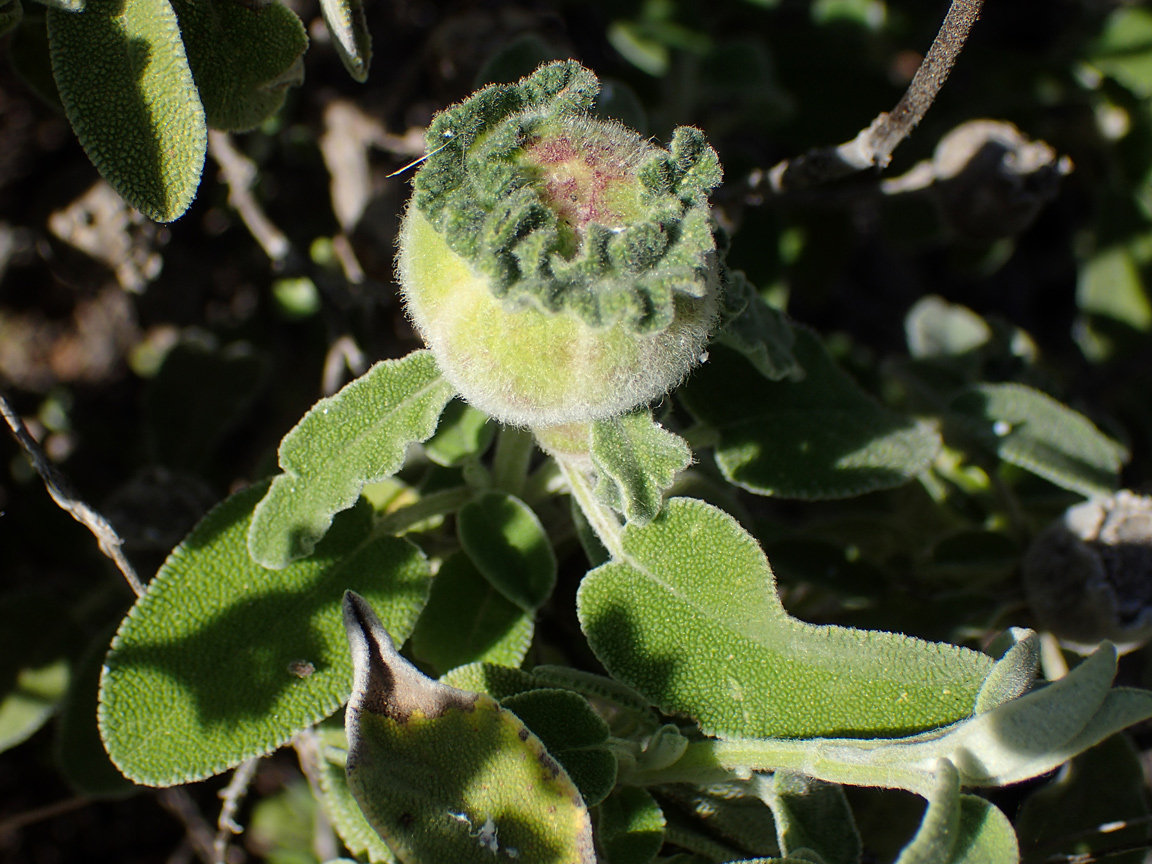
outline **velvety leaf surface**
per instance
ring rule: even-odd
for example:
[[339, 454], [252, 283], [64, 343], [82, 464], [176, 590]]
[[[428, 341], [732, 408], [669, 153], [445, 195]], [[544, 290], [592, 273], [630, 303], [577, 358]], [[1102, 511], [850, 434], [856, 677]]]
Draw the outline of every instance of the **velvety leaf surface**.
[[597, 842], [605, 864], [646, 864], [654, 858], [663, 845], [665, 820], [661, 808], [647, 790], [638, 787], [622, 786], [602, 801], [597, 812], [596, 828]]
[[604, 565], [586, 576], [578, 596], [579, 619], [593, 650], [613, 676], [634, 687], [664, 711], [694, 717], [709, 734], [763, 737], [890, 736], [945, 725], [968, 716], [993, 661], [984, 655], [946, 644], [930, 643], [897, 634], [806, 624], [787, 615], [780, 603], [768, 563], [755, 540], [724, 512], [694, 499], [672, 499], [658, 519], [644, 527], [626, 527], [623, 536], [625, 559]]
[[589, 705], [583, 697], [570, 691], [544, 688], [517, 694], [502, 700], [502, 706], [515, 713], [541, 741], [552, 756], [562, 765], [578, 789], [586, 805], [591, 807], [602, 801], [615, 785], [617, 773], [617, 759], [606, 746], [609, 735], [609, 726]]
[[32, 589], [9, 592], [0, 597], [0, 752], [19, 744], [36, 732], [53, 714], [67, 690], [72, 673], [68, 650], [70, 631], [67, 616], [61, 614], [59, 598], [42, 591]]
[[725, 302], [731, 306], [739, 307], [739, 311], [732, 310], [730, 318], [716, 336], [717, 342], [739, 352], [766, 380], [777, 381], [786, 378], [801, 380], [805, 372], [798, 364], [792, 350], [795, 340], [794, 333], [785, 316], [767, 304], [742, 273], [731, 273], [725, 288]]
[[802, 856], [803, 849], [815, 852], [825, 864], [859, 864], [862, 847], [850, 807], [841, 786], [812, 779], [801, 774], [779, 771], [761, 783], [764, 796], [771, 808], [776, 825], [778, 841], [782, 854]]
[[447, 467], [458, 466], [473, 458], [483, 455], [495, 436], [497, 425], [485, 414], [459, 399], [449, 402], [442, 415], [435, 434], [425, 442], [424, 449], [430, 459], [437, 464]]
[[521, 499], [499, 492], [490, 492], [462, 507], [457, 515], [457, 532], [461, 545], [478, 570], [501, 594], [526, 612], [532, 612], [546, 600], [555, 586], [557, 573], [556, 559], [548, 536], [534, 512]]
[[940, 447], [936, 432], [880, 405], [837, 368], [816, 335], [802, 328], [793, 328], [796, 340], [793, 351], [805, 377], [800, 381], [769, 381], [731, 351], [719, 346], [710, 352], [710, 358], [678, 392], [697, 419], [716, 430], [720, 438], [715, 450], [718, 467], [731, 482], [758, 494], [809, 499], [847, 497], [901, 485], [928, 466]]
[[396, 857], [368, 822], [348, 787], [346, 774], [347, 740], [343, 728], [329, 728], [327, 723], [317, 729], [317, 738], [321, 750], [318, 776], [325, 810], [341, 840], [350, 851], [359, 856], [364, 856], [373, 864], [396, 864]]
[[1059, 486], [1088, 496], [1109, 493], [1117, 489], [1119, 469], [1128, 456], [1125, 448], [1102, 433], [1086, 418], [1041, 392], [1020, 384], [982, 384], [970, 389], [953, 400], [950, 408], [960, 416], [964, 428], [977, 435], [982, 444], [1004, 461], [1025, 469]]
[[429, 587], [428, 567], [421, 553], [406, 540], [372, 534], [372, 509], [364, 503], [341, 517], [312, 557], [275, 572], [256, 565], [247, 555], [246, 538], [253, 507], [267, 488], [263, 484], [235, 494], [212, 511], [171, 555], [122, 624], [109, 652], [100, 692], [100, 730], [111, 758], [126, 776], [145, 785], [170, 785], [207, 777], [282, 745], [294, 734], [332, 713], [348, 696], [352, 670], [345, 643], [339, 605], [344, 591], [351, 585], [372, 599], [396, 633], [410, 634]]
[[280, 466], [285, 473], [275, 478], [267, 495], [256, 508], [248, 541], [251, 556], [266, 567], [278, 568], [309, 554], [328, 529], [334, 514], [355, 504], [364, 485], [385, 478], [401, 468], [409, 444], [431, 437], [442, 410], [455, 391], [441, 376], [430, 351], [417, 351], [400, 360], [382, 361], [333, 396], [320, 400], [282, 440], [279, 451]]
[[591, 446], [590, 455], [598, 473], [596, 495], [606, 504], [624, 515], [630, 523], [645, 524], [656, 516], [661, 507], [663, 494], [672, 484], [677, 474], [692, 462], [692, 453], [686, 442], [654, 421], [649, 411], [644, 410], [592, 423], [590, 436]]
[[198, 86], [208, 126], [223, 131], [246, 131], [257, 126], [281, 108], [288, 87], [301, 84], [304, 74], [302, 60], [308, 41], [303, 25], [294, 12], [277, 0], [262, 4], [245, 4], [231, 0], [173, 0], [187, 52], [188, 61]]
[[67, 116], [92, 163], [124, 199], [143, 214], [158, 222], [170, 222], [183, 214], [197, 192], [206, 151], [206, 125], [201, 101], [185, 54], [175, 12], [167, 0], [90, 0], [81, 13], [48, 7], [47, 24], [55, 79]]
[[344, 602], [345, 620], [356, 671], [354, 688], [345, 717], [348, 742], [347, 782], [366, 817], [400, 860], [416, 864], [444, 861], [489, 864], [495, 855], [542, 864], [594, 864], [589, 813], [565, 770], [549, 755], [540, 740], [513, 714], [486, 695], [459, 690], [427, 678], [397, 654], [390, 638], [364, 599], [349, 592]]
[[358, 82], [364, 82], [367, 78], [371, 56], [371, 39], [364, 13], [362, 0], [321, 0], [321, 10], [326, 24], [332, 36], [339, 55], [350, 76]]
[[534, 617], [500, 594], [481, 574], [465, 554], [455, 553], [444, 562], [433, 581], [428, 603], [421, 614], [411, 638], [412, 649], [417, 657], [442, 673], [467, 663], [486, 662], [513, 667], [519, 666], [529, 648], [534, 630]]

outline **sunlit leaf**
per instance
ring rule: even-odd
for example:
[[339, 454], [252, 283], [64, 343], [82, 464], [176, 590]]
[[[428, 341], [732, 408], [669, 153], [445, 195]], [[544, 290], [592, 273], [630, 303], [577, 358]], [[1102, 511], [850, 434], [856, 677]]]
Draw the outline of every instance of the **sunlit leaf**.
[[660, 511], [663, 494], [672, 484], [677, 474], [689, 466], [692, 458], [691, 450], [681, 438], [663, 428], [653, 420], [649, 411], [642, 410], [621, 416], [598, 421], [591, 425], [591, 457], [598, 473], [596, 493], [601, 500], [624, 515], [630, 523], [647, 524]]
[[455, 392], [442, 377], [429, 351], [417, 351], [402, 359], [381, 362], [333, 396], [320, 400], [282, 440], [279, 451], [280, 465], [285, 473], [277, 477], [254, 514], [248, 542], [251, 556], [266, 567], [278, 568], [309, 554], [328, 529], [334, 514], [355, 504], [365, 484], [381, 480], [400, 469], [409, 445], [432, 436], [442, 409]]
[[354, 689], [346, 713], [348, 785], [368, 820], [401, 861], [411, 864], [440, 861], [490, 863], [495, 855], [545, 864], [594, 864], [589, 813], [565, 770], [550, 756], [538, 738], [513, 714], [486, 695], [459, 690], [424, 677], [397, 653], [390, 638], [365, 600], [349, 592], [344, 603], [346, 625], [356, 671]]
[[371, 38], [367, 25], [362, 0], [321, 0], [321, 10], [326, 24], [333, 39], [340, 57], [349, 75], [358, 82], [364, 82], [367, 78], [371, 56]]
[[442, 564], [433, 583], [428, 603], [421, 614], [411, 638], [413, 652], [421, 660], [431, 664], [436, 670], [447, 671], [461, 665], [481, 661], [514, 667], [521, 663], [530, 645], [534, 629], [533, 617], [501, 594], [480, 573], [467, 555], [456, 553]]
[[557, 571], [556, 559], [547, 534], [533, 511], [518, 498], [499, 492], [490, 492], [460, 509], [457, 519], [457, 533], [463, 548], [481, 573], [502, 595], [525, 611], [532, 612], [546, 600], [555, 586]]
[[903, 484], [927, 467], [940, 447], [937, 432], [880, 406], [835, 365], [816, 336], [803, 328], [794, 328], [796, 341], [792, 351], [804, 373], [804, 380], [771, 382], [725, 348], [712, 349], [709, 359], [679, 392], [693, 415], [719, 433], [716, 462], [729, 481], [758, 494], [810, 499], [846, 497]]
[[763, 737], [782, 737], [895, 735], [951, 723], [969, 715], [993, 661], [984, 655], [950, 645], [930, 643], [897, 634], [809, 625], [790, 617], [781, 606], [768, 563], [756, 542], [727, 514], [698, 500], [674, 498], [649, 526], [624, 529], [625, 559], [606, 564], [586, 576], [577, 599], [580, 620], [591, 646], [608, 670], [667, 712], [692, 716], [710, 733]]
[[246, 131], [257, 126], [281, 108], [288, 87], [301, 84], [304, 75], [302, 58], [308, 42], [303, 24], [293, 11], [277, 0], [271, 2], [247, 4], [230, 0], [171, 0], [178, 16], [190, 66], [195, 77], [209, 127], [225, 131]]
[[0, 597], [0, 752], [19, 744], [36, 732], [55, 712], [68, 687], [72, 671], [68, 654], [69, 620], [61, 612], [58, 598], [46, 592], [30, 589], [6, 594]]
[[109, 652], [100, 690], [100, 730], [111, 758], [126, 776], [145, 785], [170, 785], [207, 777], [280, 746], [298, 732], [332, 713], [348, 697], [352, 674], [341, 621], [340, 600], [350, 585], [372, 599], [396, 633], [408, 636], [428, 593], [428, 565], [416, 547], [402, 539], [372, 534], [372, 509], [365, 503], [342, 515], [312, 557], [278, 571], [265, 570], [247, 555], [246, 538], [253, 508], [267, 487], [261, 484], [238, 493], [215, 508], [171, 555], [122, 624]]
[[1004, 461], [1025, 469], [1061, 487], [1087, 495], [1107, 494], [1117, 489], [1120, 466], [1128, 457], [1126, 449], [1102, 433], [1086, 418], [1041, 392], [1020, 384], [981, 384], [968, 389], [953, 400], [950, 407], [965, 430], [974, 435], [983, 446]]
[[55, 80], [68, 117], [84, 149], [97, 169], [126, 201], [151, 219], [164, 223], [182, 216], [197, 192], [206, 151], [206, 125], [202, 104], [187, 60], [175, 13], [168, 0], [90, 0], [81, 12], [69, 12], [53, 6], [46, 13]]
[[1107, 18], [1105, 26], [1093, 45], [1091, 59], [1099, 69], [1117, 80], [1140, 98], [1152, 97], [1152, 13], [1147, 8], [1132, 6], [1114, 8]]

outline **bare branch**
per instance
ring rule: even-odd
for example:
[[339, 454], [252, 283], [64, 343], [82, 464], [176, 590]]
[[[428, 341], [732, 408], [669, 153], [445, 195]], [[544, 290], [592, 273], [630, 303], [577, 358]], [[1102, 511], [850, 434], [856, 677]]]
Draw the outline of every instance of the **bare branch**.
[[241, 217], [249, 231], [278, 269], [284, 265], [291, 251], [291, 245], [286, 235], [270, 220], [252, 194], [252, 187], [257, 175], [255, 164], [235, 147], [229, 134], [214, 130], [208, 130], [208, 151], [220, 167], [222, 177], [229, 190], [228, 201]]
[[66, 479], [50, 461], [2, 392], [0, 392], [0, 411], [13, 435], [27, 454], [54, 502], [89, 530], [97, 540], [101, 552], [114, 562], [136, 595], [141, 596], [146, 590], [121, 549], [123, 541], [108, 521], [100, 514], [75, 495]]
[[213, 844], [215, 864], [227, 864], [230, 839], [235, 835], [243, 832], [243, 828], [235, 820], [236, 813], [245, 796], [253, 778], [259, 761], [259, 757], [247, 759], [236, 768], [227, 786], [218, 793], [223, 803], [217, 822], [217, 831]]
[[187, 841], [203, 864], [214, 864], [214, 833], [187, 791], [182, 788], [176, 787], [159, 790], [157, 799], [161, 805], [180, 821], [185, 830]]
[[882, 113], [852, 140], [837, 146], [814, 149], [794, 159], [780, 162], [768, 172], [769, 188], [777, 194], [799, 190], [818, 184], [830, 182], [873, 167], [886, 167], [895, 149], [921, 120], [946, 80], [982, 8], [983, 0], [952, 0], [948, 13], [929, 51], [901, 100], [890, 113]]

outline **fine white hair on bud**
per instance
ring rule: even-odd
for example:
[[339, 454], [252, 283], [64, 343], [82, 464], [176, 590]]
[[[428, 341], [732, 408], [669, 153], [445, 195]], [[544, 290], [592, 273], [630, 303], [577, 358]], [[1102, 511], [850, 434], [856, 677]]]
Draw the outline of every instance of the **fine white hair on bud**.
[[517, 84], [490, 86], [435, 116], [427, 134], [429, 153], [415, 178], [413, 196], [401, 227], [398, 269], [407, 311], [444, 373], [468, 401], [504, 423], [536, 427], [598, 419], [626, 412], [667, 392], [700, 360], [719, 311], [720, 265], [707, 196], [722, 178], [719, 161], [699, 130], [679, 127], [665, 151], [619, 123], [596, 119], [591, 113], [600, 84], [591, 72], [571, 60], [547, 64]]

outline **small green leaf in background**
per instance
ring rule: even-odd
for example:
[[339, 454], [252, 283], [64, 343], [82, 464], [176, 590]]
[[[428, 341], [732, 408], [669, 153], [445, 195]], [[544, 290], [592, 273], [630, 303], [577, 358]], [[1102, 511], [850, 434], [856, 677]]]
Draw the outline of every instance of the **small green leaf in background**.
[[169, 558], [121, 626], [108, 655], [100, 692], [100, 731], [111, 758], [126, 776], [144, 785], [172, 785], [212, 776], [250, 757], [269, 752], [335, 710], [348, 697], [352, 672], [342, 632], [340, 600], [350, 585], [373, 599], [397, 634], [409, 635], [427, 595], [430, 582], [427, 563], [415, 546], [403, 539], [372, 534], [372, 508], [365, 502], [342, 515], [312, 557], [275, 572], [264, 569], [249, 558], [245, 541], [253, 508], [267, 487], [260, 485], [235, 494], [209, 513]]
[[193, 472], [203, 470], [223, 439], [254, 400], [267, 374], [267, 362], [244, 342], [220, 348], [185, 340], [172, 348], [145, 393], [144, 410], [147, 431], [155, 459], [170, 468]]
[[850, 807], [841, 786], [820, 781], [795, 773], [777, 771], [758, 785], [771, 810], [776, 824], [778, 842], [782, 855], [804, 857], [803, 851], [815, 852], [824, 864], [858, 864], [863, 849]]
[[206, 153], [206, 124], [202, 105], [184, 50], [175, 13], [167, 0], [89, 0], [82, 11], [72, 13], [50, 5], [47, 11], [47, 25], [55, 79], [67, 116], [92, 163], [125, 201], [156, 222], [170, 222], [183, 214], [196, 194]]
[[178, 18], [188, 60], [198, 87], [208, 126], [214, 129], [240, 132], [252, 129], [279, 110], [284, 101], [288, 87], [302, 84], [304, 73], [302, 58], [308, 44], [304, 26], [294, 12], [278, 0], [256, 4], [247, 4], [230, 0], [172, 0]]
[[458, 513], [457, 530], [461, 545], [478, 569], [501, 594], [527, 612], [532, 612], [549, 597], [556, 583], [557, 563], [547, 534], [533, 511], [518, 498], [499, 492], [491, 492], [464, 506]]
[[578, 594], [578, 614], [590, 646], [612, 675], [633, 687], [667, 713], [691, 716], [710, 734], [756, 737], [892, 736], [949, 724], [971, 715], [980, 687], [994, 665], [990, 657], [962, 648], [884, 632], [809, 625], [787, 615], [780, 602], [769, 565], [756, 541], [726, 513], [695, 499], [672, 499], [658, 518], [645, 527], [626, 526], [622, 539], [626, 559], [601, 566], [586, 576]]
[[1152, 97], [1152, 11], [1142, 7], [1119, 7], [1108, 16], [1103, 30], [1092, 47], [1089, 60], [1103, 72], [1116, 80], [1141, 99]]
[[316, 864], [317, 858], [313, 849], [314, 829], [317, 819], [318, 803], [304, 778], [297, 777], [278, 790], [257, 800], [247, 821], [244, 839], [245, 848], [268, 864]]
[[615, 785], [617, 774], [617, 760], [607, 745], [610, 728], [582, 696], [567, 690], [543, 688], [513, 695], [502, 701], [503, 706], [514, 713], [542, 742], [550, 755], [562, 765], [579, 791], [586, 805], [590, 807], [600, 803]]
[[512, 667], [520, 665], [530, 645], [534, 630], [533, 616], [506, 598], [485, 579], [465, 553], [455, 553], [442, 564], [433, 581], [429, 599], [411, 636], [412, 650], [417, 658], [430, 664], [441, 674], [464, 664], [482, 661]]
[[1020, 384], [981, 384], [968, 389], [953, 400], [950, 407], [962, 429], [974, 435], [983, 446], [1005, 462], [1018, 466], [1063, 488], [1089, 496], [1112, 493], [1117, 488], [1119, 471], [1128, 454], [1124, 447], [1103, 434], [1086, 418], [1041, 392]]
[[53, 593], [37, 590], [12, 591], [0, 597], [0, 752], [19, 744], [36, 732], [55, 712], [68, 687], [72, 673], [68, 650], [70, 632], [69, 619], [62, 611], [60, 597]]
[[572, 780], [535, 735], [513, 714], [486, 695], [459, 690], [427, 678], [396, 653], [394, 644], [365, 600], [350, 592], [344, 600], [344, 615], [355, 668], [355, 682], [346, 713], [348, 785], [367, 819], [402, 861], [489, 864], [498, 855], [535, 864], [594, 864], [590, 816]]
[[445, 408], [435, 434], [425, 442], [424, 449], [430, 459], [437, 464], [446, 467], [455, 467], [484, 454], [495, 436], [497, 425], [485, 414], [459, 399], [453, 399]]
[[665, 818], [660, 807], [649, 792], [639, 787], [624, 786], [615, 791], [602, 801], [597, 810], [596, 836], [605, 864], [648, 864], [660, 850], [664, 841]]
[[[1111, 864], [1143, 864], [1152, 831], [1148, 818], [1151, 812], [1144, 789], [1144, 778], [1139, 755], [1123, 735], [1115, 735], [1076, 757], [1045, 786], [1032, 794], [1021, 807], [1016, 822], [1022, 853], [1029, 860], [1062, 860], [1062, 856], [1089, 856], [1106, 859]], [[1127, 821], [1129, 825], [1104, 832], [1101, 826]], [[1117, 850], [1132, 849], [1125, 854]]]
[[684, 441], [655, 422], [648, 409], [594, 422], [591, 426], [591, 444], [590, 455], [598, 473], [596, 491], [598, 499], [625, 515], [628, 522], [641, 525], [649, 523], [659, 512], [664, 493], [672, 484], [678, 473], [688, 467], [692, 459], [691, 450]]
[[[1077, 342], [1089, 359], [1099, 363], [1127, 350], [1137, 350], [1152, 328], [1152, 307], [1142, 271], [1148, 264], [1148, 234], [1132, 242], [1107, 247], [1092, 254], [1081, 266], [1077, 282], [1077, 307], [1081, 316], [1074, 334]], [[1116, 10], [1115, 16], [1124, 15], [1124, 10]]]
[[381, 480], [400, 469], [409, 445], [432, 436], [444, 406], [454, 394], [453, 387], [443, 379], [430, 352], [423, 349], [398, 360], [382, 361], [331, 397], [320, 400], [282, 440], [279, 451], [280, 466], [286, 472], [274, 479], [265, 499], [256, 508], [248, 540], [251, 557], [267, 568], [280, 568], [309, 554], [328, 529], [334, 514], [355, 504], [364, 485]]
[[733, 307], [729, 313], [732, 317], [725, 321], [722, 329], [717, 333], [716, 342], [740, 353], [766, 379], [776, 381], [786, 379], [801, 380], [804, 374], [792, 351], [796, 337], [784, 314], [768, 305], [741, 272], [730, 273], [725, 289], [725, 303]]
[[61, 707], [55, 742], [55, 753], [62, 772], [76, 791], [85, 796], [95, 798], [124, 796], [138, 791], [138, 787], [122, 775], [110, 760], [99, 735], [97, 720], [99, 684], [104, 661], [113, 633], [111, 627], [94, 639], [76, 666], [71, 687]]
[[695, 418], [720, 433], [715, 452], [718, 466], [730, 481], [756, 494], [812, 499], [847, 497], [901, 485], [929, 466], [941, 446], [937, 432], [878, 404], [836, 366], [816, 335], [796, 326], [793, 352], [806, 377], [799, 381], [768, 381], [751, 366], [723, 347], [713, 347], [710, 361], [698, 370], [679, 392]]
[[371, 57], [371, 38], [367, 26], [362, 0], [321, 0], [321, 11], [329, 31], [333, 38], [339, 55], [349, 75], [358, 82], [363, 83], [367, 79]]

